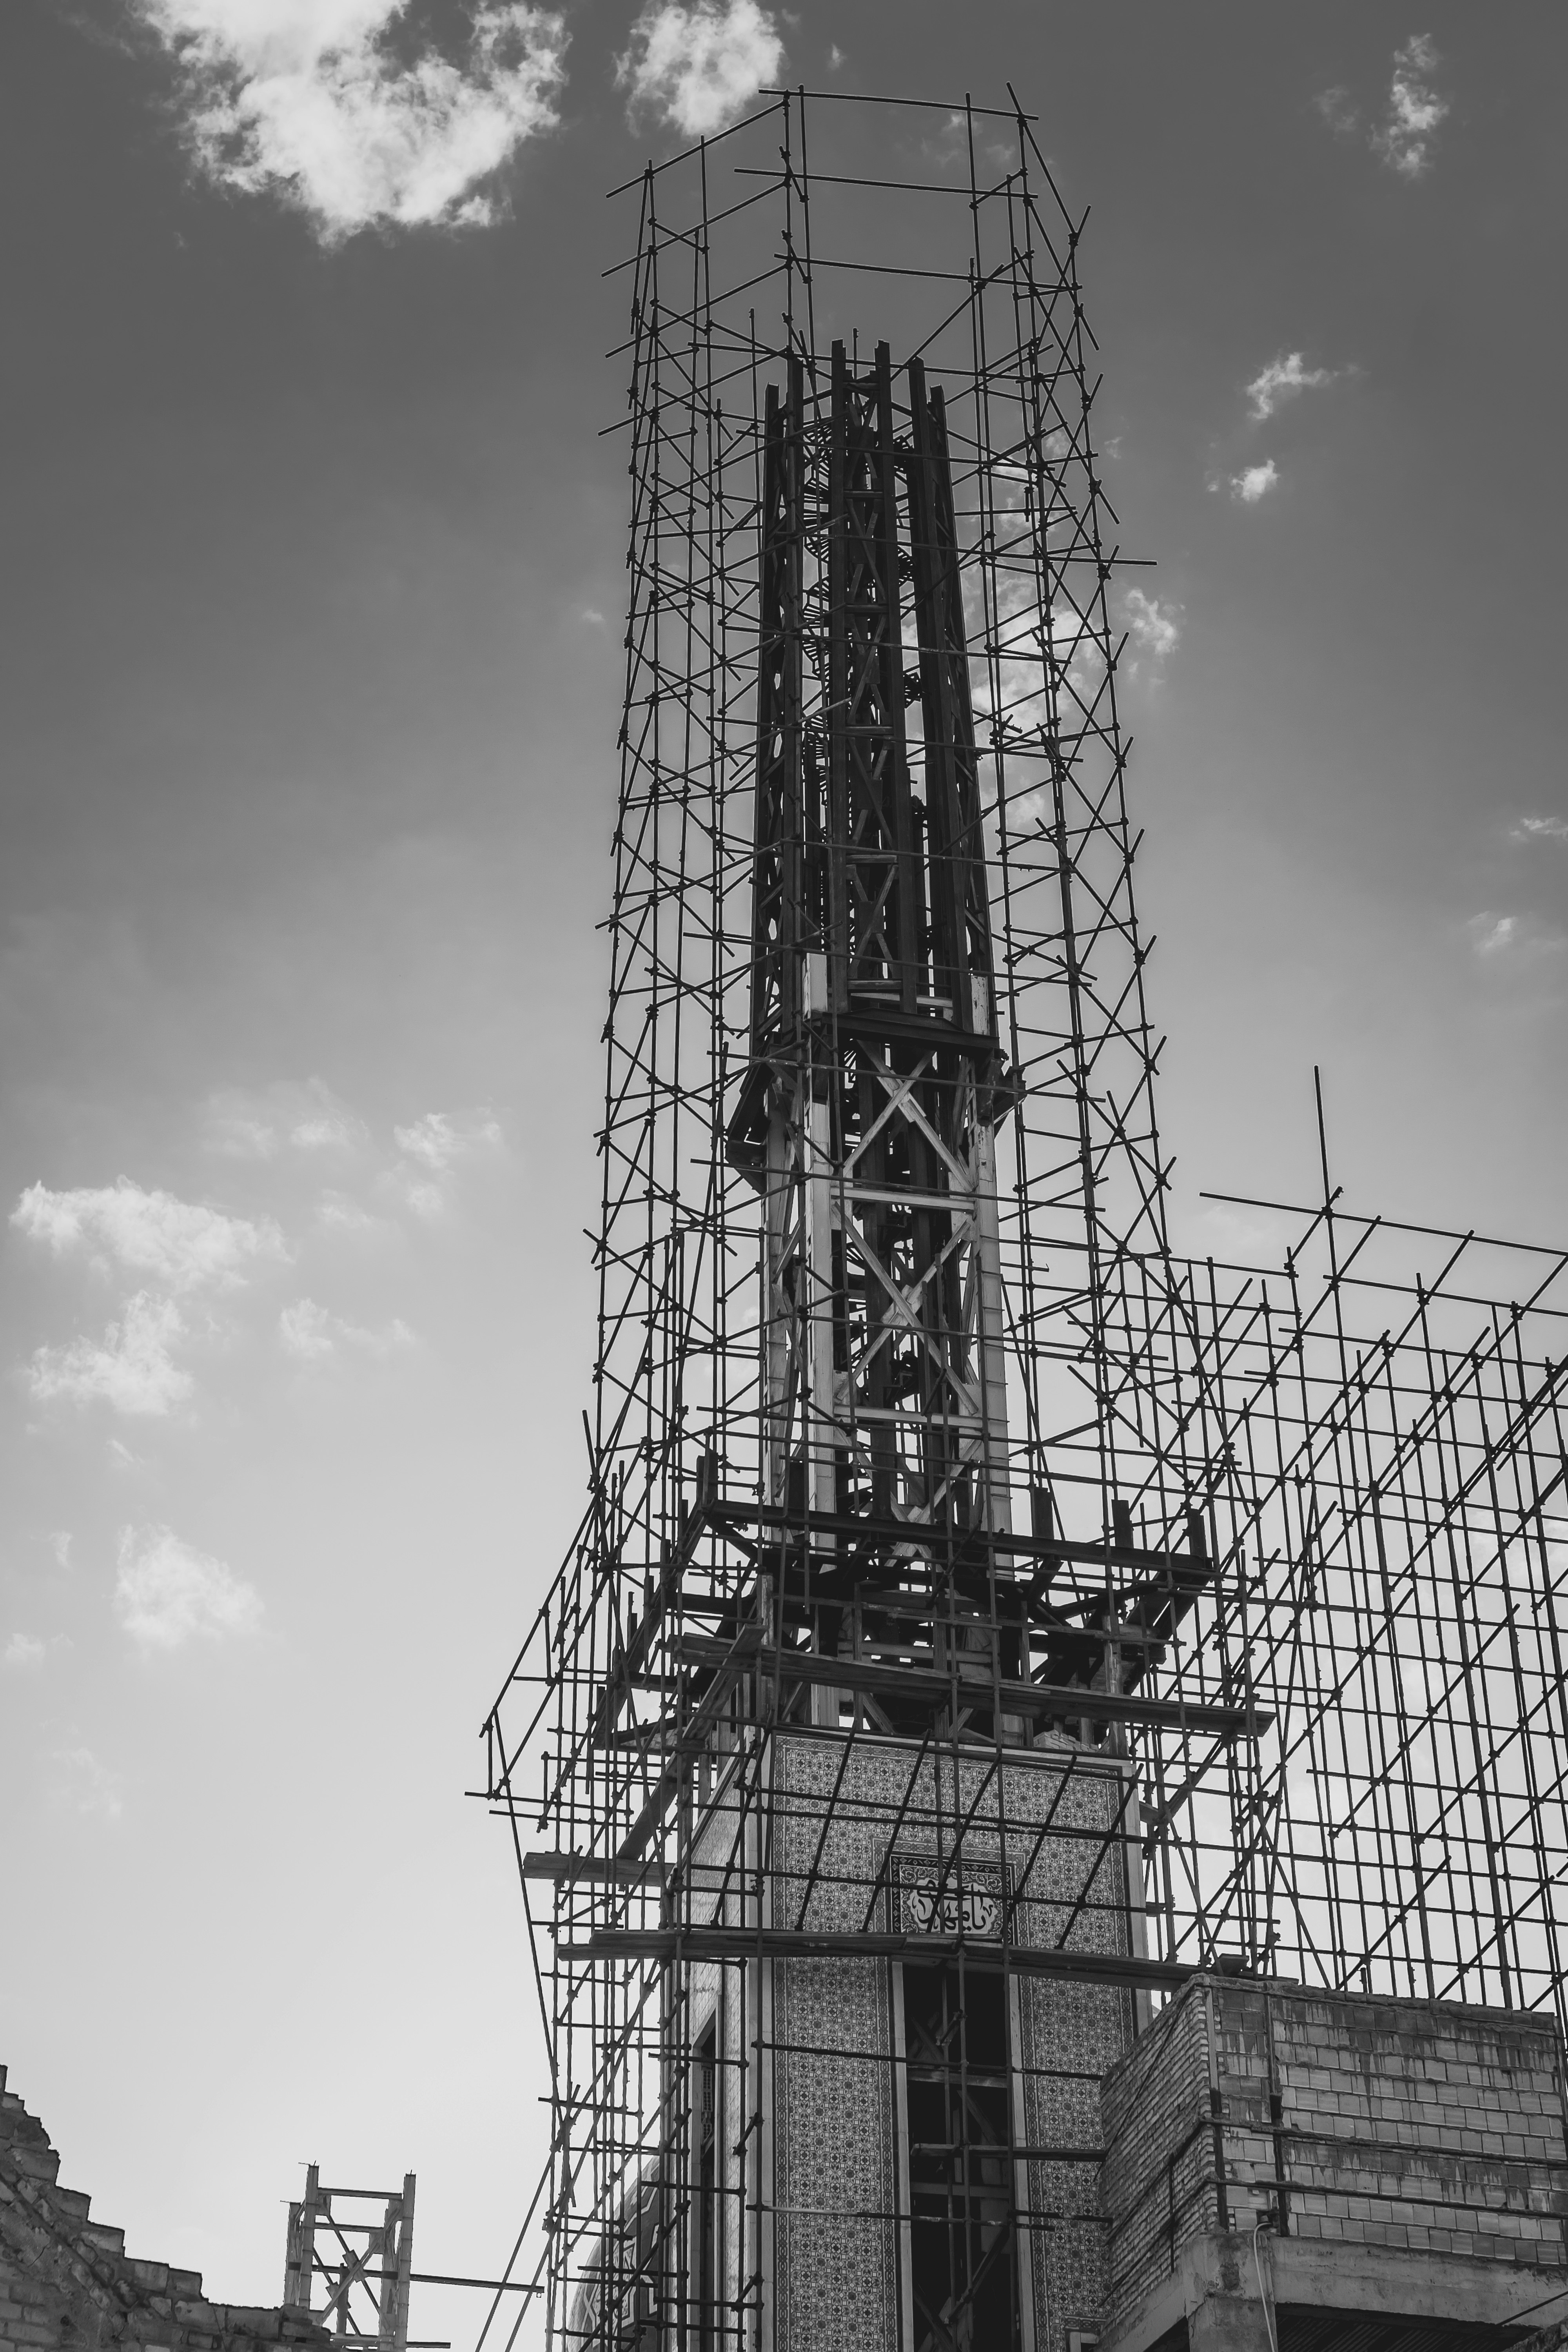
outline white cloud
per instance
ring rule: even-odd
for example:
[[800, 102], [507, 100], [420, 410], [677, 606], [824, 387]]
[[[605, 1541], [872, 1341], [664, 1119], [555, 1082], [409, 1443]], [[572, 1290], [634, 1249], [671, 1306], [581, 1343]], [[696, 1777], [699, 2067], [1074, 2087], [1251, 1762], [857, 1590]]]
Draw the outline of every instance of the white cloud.
[[207, 1149], [227, 1157], [247, 1160], [270, 1158], [278, 1151], [280, 1138], [271, 1118], [257, 1111], [247, 1099], [232, 1092], [214, 1096], [208, 1107], [205, 1139]]
[[282, 1309], [279, 1318], [279, 1339], [286, 1351], [302, 1361], [323, 1361], [335, 1356], [342, 1347], [376, 1357], [384, 1357], [414, 1344], [414, 1334], [399, 1318], [379, 1331], [355, 1326], [335, 1316], [310, 1298], [303, 1298]]
[[307, 1298], [285, 1307], [279, 1315], [279, 1338], [287, 1352], [302, 1360], [324, 1359], [333, 1354], [333, 1342], [329, 1327], [331, 1319], [324, 1309]]
[[1467, 927], [1474, 953], [1482, 960], [1521, 961], [1560, 953], [1568, 944], [1568, 939], [1527, 915], [1501, 914], [1485, 911], [1469, 919]]
[[650, 0], [632, 27], [630, 47], [616, 62], [616, 83], [629, 89], [628, 114], [644, 109], [688, 138], [711, 135], [734, 120], [780, 71], [784, 58], [783, 43], [772, 16], [754, 0]]
[[[1068, 595], [1044, 610], [1034, 578], [1017, 571], [999, 580], [995, 634], [1015, 679], [1025, 677], [1026, 663], [1039, 682], [1021, 694], [1015, 688], [1007, 706], [1007, 726], [1019, 736], [1033, 723], [1050, 724], [1052, 695], [1065, 694], [1084, 709], [1091, 708], [1105, 681], [1106, 646], [1094, 617], [1079, 613]], [[1001, 467], [994, 478], [1001, 496], [1021, 512], [1026, 488], [1020, 468], [1016, 478]], [[984, 663], [972, 662], [972, 689], [978, 712], [990, 717], [992, 687]], [[1041, 655], [1049, 655], [1049, 664], [1034, 668]]]
[[1498, 956], [1517, 943], [1521, 935], [1521, 922], [1519, 917], [1507, 915], [1500, 916], [1485, 913], [1469, 919], [1468, 926], [1475, 953], [1484, 958]]
[[1126, 591], [1121, 601], [1128, 631], [1135, 645], [1159, 665], [1175, 649], [1181, 633], [1175, 607], [1152, 597], [1134, 586]]
[[1430, 165], [1432, 138], [1450, 111], [1449, 102], [1438, 95], [1432, 79], [1440, 59], [1428, 35], [1413, 35], [1395, 53], [1387, 110], [1383, 124], [1373, 135], [1373, 148], [1390, 167], [1406, 178], [1420, 177]]
[[101, 1400], [126, 1415], [163, 1416], [191, 1394], [192, 1378], [173, 1360], [170, 1348], [184, 1335], [184, 1323], [175, 1305], [142, 1290], [126, 1301], [120, 1319], [109, 1325], [101, 1341], [80, 1338], [62, 1348], [42, 1347], [35, 1352], [26, 1375], [33, 1396], [41, 1402], [63, 1401], [81, 1405]]
[[321, 1194], [316, 1207], [316, 1221], [322, 1230], [334, 1236], [357, 1235], [362, 1237], [395, 1235], [399, 1230], [394, 1223], [369, 1211], [351, 1196], [341, 1192], [329, 1190]]
[[329, 244], [372, 226], [482, 226], [496, 215], [495, 179], [522, 142], [555, 125], [566, 37], [562, 16], [521, 0], [479, 0], [466, 10], [467, 52], [459, 63], [431, 47], [398, 54], [406, 0], [134, 0], [140, 13], [178, 63], [184, 77], [186, 133], [198, 165], [216, 184], [247, 193], [269, 193], [304, 212]]
[[1317, 94], [1314, 103], [1331, 129], [1342, 135], [1348, 135], [1359, 128], [1360, 115], [1349, 90], [1342, 86], [1333, 86]]
[[1306, 390], [1320, 388], [1334, 383], [1340, 372], [1326, 368], [1308, 369], [1301, 352], [1290, 352], [1268, 362], [1245, 388], [1252, 418], [1257, 423], [1269, 418], [1283, 403]]
[[94, 1816], [111, 1822], [120, 1819], [122, 1810], [120, 1776], [103, 1766], [89, 1748], [82, 1748], [52, 1751], [49, 1760], [57, 1767], [55, 1801], [85, 1816]]
[[120, 1537], [114, 1605], [121, 1624], [136, 1643], [146, 1652], [178, 1650], [195, 1638], [216, 1640], [255, 1633], [262, 1619], [262, 1603], [254, 1588], [223, 1563], [182, 1542], [166, 1526], [142, 1528], [125, 1528]]
[[37, 1182], [23, 1192], [10, 1222], [31, 1238], [47, 1243], [55, 1257], [85, 1247], [105, 1266], [111, 1261], [135, 1274], [152, 1276], [176, 1291], [189, 1291], [207, 1284], [226, 1291], [244, 1285], [244, 1267], [258, 1259], [283, 1259], [288, 1254], [273, 1220], [248, 1221], [120, 1178], [113, 1186], [56, 1192]]
[[1510, 829], [1510, 837], [1516, 842], [1526, 843], [1541, 840], [1568, 842], [1568, 819], [1556, 815], [1539, 816], [1527, 814], [1519, 818]]
[[140, 1458], [118, 1438], [111, 1437], [108, 1442], [108, 1451], [111, 1467], [118, 1469], [139, 1469], [143, 1466]]
[[46, 1656], [46, 1645], [43, 1641], [20, 1631], [16, 1631], [9, 1636], [4, 1654], [4, 1664], [7, 1670], [36, 1673], [41, 1670]]
[[433, 1111], [406, 1125], [394, 1127], [394, 1138], [404, 1159], [384, 1175], [380, 1181], [419, 1218], [432, 1223], [444, 1216], [451, 1204], [455, 1178], [461, 1164], [500, 1150], [506, 1142], [500, 1120], [492, 1108], [483, 1106], [454, 1113]]
[[68, 1570], [71, 1564], [70, 1558], [71, 1535], [68, 1531], [56, 1530], [51, 1533], [48, 1541], [58, 1567], [64, 1570]]
[[460, 1160], [500, 1146], [503, 1140], [501, 1127], [492, 1109], [482, 1107], [471, 1111], [449, 1115], [442, 1112], [428, 1113], [408, 1126], [394, 1127], [394, 1138], [400, 1150], [437, 1176], [443, 1175]]
[[341, 1119], [329, 1113], [319, 1117], [304, 1119], [290, 1130], [289, 1139], [295, 1149], [306, 1151], [348, 1148], [357, 1139], [352, 1129]]
[[595, 608], [584, 608], [578, 616], [583, 624], [599, 627], [605, 626], [605, 618], [604, 613]]
[[1248, 505], [1257, 503], [1278, 486], [1279, 476], [1274, 460], [1270, 458], [1258, 465], [1247, 467], [1229, 478], [1228, 486], [1233, 499]]
[[205, 1138], [207, 1150], [226, 1157], [248, 1160], [270, 1160], [288, 1149], [306, 1154], [357, 1150], [369, 1139], [365, 1125], [320, 1078], [301, 1082], [282, 1081], [258, 1092], [231, 1087], [212, 1095], [205, 1108]]

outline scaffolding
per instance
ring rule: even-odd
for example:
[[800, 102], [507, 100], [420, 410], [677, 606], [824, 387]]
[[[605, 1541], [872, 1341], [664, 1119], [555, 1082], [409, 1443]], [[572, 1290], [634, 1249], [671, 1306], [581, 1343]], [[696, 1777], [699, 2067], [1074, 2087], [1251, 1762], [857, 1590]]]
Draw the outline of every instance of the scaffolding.
[[[310, 2315], [331, 2332], [345, 2352], [410, 2352], [409, 2316], [416, 2175], [405, 2175], [400, 2191], [322, 2186], [318, 2164], [310, 2164], [303, 2199], [289, 2203], [283, 2308]], [[325, 2299], [315, 2299], [319, 2282]]]
[[[1270, 1242], [1229, 1264], [1172, 1246], [1117, 683], [1126, 639], [1126, 566], [1095, 455], [1096, 356], [1078, 284], [1079, 234], [1024, 112], [795, 92], [634, 182], [626, 418], [631, 521], [587, 1508], [485, 1727], [489, 1799], [514, 1835], [550, 2061], [552, 2146], [533, 2209], [552, 2342], [564, 2346], [782, 2346], [784, 2263], [878, 2273], [898, 2343], [1032, 2342], [1018, 2278], [1066, 2276], [1095, 2227], [1090, 2085], [1147, 2011], [1199, 1969], [1564, 2012], [1564, 1332], [1568, 1255], [1354, 1213], [1333, 1185], [1325, 1144], [1304, 1205], [1231, 1202]], [[887, 2152], [849, 2180], [827, 2246], [780, 2119], [788, 2102], [831, 2120], [852, 2075]]]

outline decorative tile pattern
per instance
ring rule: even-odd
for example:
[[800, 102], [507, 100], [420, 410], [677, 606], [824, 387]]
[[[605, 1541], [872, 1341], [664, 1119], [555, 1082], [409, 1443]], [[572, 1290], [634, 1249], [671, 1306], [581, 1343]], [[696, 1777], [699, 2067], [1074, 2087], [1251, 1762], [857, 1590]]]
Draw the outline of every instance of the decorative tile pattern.
[[1065, 2352], [1069, 2329], [1101, 2332], [1109, 2313], [1108, 2231], [1100, 2206], [1098, 2150], [1103, 2140], [1100, 2078], [1131, 2044], [1134, 2028], [1131, 1996], [1125, 1990], [1027, 1977], [1019, 1981], [1026, 2143], [1031, 2149], [1062, 2151], [1029, 2162], [1029, 2244], [1034, 2288], [1037, 2352]]
[[[791, 1959], [773, 1968], [775, 2352], [898, 2352], [897, 2151], [890, 1971], [881, 1960]], [[875, 1845], [864, 1819], [840, 1829], [837, 1804], [825, 1845], [821, 1834], [839, 1755], [827, 1743], [779, 1741], [775, 1759], [773, 1924], [795, 1925], [805, 1906], [810, 1925], [839, 1931], [859, 1925], [876, 1882]], [[807, 1890], [807, 1880], [821, 1846], [818, 1881]]]
[[[847, 1766], [837, 1738], [775, 1738], [768, 1906], [773, 1927], [857, 1934], [868, 1925], [920, 1934], [921, 1903], [952, 1911], [933, 1929], [989, 1941], [993, 1922], [1016, 1952], [1056, 1947], [1122, 1954], [1131, 1949], [1124, 1777], [1114, 1762], [1060, 1747], [1018, 1754], [1000, 1769], [984, 1753], [932, 1755], [902, 1742], [858, 1740]], [[775, 2352], [899, 2352], [898, 2138], [890, 1969], [887, 1962], [814, 1958], [776, 1962], [773, 1971]], [[1107, 2320], [1106, 2227], [1099, 2207], [1100, 2077], [1132, 2042], [1133, 2002], [1127, 1990], [1020, 1973], [1016, 1981], [1023, 2133], [1030, 2150], [1023, 2225], [1029, 2253], [1036, 2352], [1066, 2352], [1068, 2329], [1100, 2330]]]
[[893, 2223], [897, 2179], [889, 1971], [886, 1962], [802, 1959], [775, 1964], [773, 1995], [775, 2041], [777, 2352], [898, 2352], [897, 2241]]

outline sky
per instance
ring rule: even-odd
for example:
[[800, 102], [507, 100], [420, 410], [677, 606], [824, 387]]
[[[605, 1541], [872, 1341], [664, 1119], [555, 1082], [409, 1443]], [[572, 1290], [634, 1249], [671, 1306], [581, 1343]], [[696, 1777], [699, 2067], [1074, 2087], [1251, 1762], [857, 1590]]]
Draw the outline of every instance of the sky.
[[[479, 1723], [581, 1507], [593, 1304], [589, 1263], [627, 505], [618, 342], [627, 216], [603, 191], [743, 109], [763, 80], [1028, 104], [1068, 201], [1090, 210], [1080, 262], [1101, 356], [1105, 475], [1150, 604], [1126, 714], [1180, 1234], [1200, 1249], [1234, 1246], [1238, 1224], [1204, 1190], [1309, 1198], [1315, 1181], [1312, 1067], [1322, 1068], [1333, 1171], [1353, 1207], [1537, 1240], [1562, 1238], [1568, 1122], [1568, 783], [1563, 755], [1564, 12], [1546, 1], [1049, 5], [574, 0], [559, 11], [495, 0], [12, 0], [0, 17], [0, 2063], [132, 2252], [198, 2267], [226, 2300], [278, 2299], [287, 2203], [310, 2158], [342, 2183], [418, 2179], [418, 2266], [490, 2276], [531, 2189], [543, 2084], [532, 1979], [505, 1832], [477, 1803]], [[471, 2346], [476, 2298], [425, 2289], [414, 2332]]]

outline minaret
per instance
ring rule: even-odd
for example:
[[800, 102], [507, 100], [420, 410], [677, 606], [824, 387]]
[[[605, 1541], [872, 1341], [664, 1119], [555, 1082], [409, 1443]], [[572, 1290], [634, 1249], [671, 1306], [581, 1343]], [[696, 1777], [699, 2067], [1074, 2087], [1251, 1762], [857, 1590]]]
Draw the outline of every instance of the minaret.
[[[1030, 1514], [1044, 1533], [1013, 1538], [995, 1133], [1016, 1099], [999, 1044], [992, 925], [945, 401], [916, 359], [896, 373], [885, 343], [863, 370], [837, 342], [819, 389], [798, 361], [765, 397], [749, 1059], [727, 1127], [728, 1156], [761, 1192], [762, 1506], [751, 1608], [688, 1655], [719, 1672], [751, 1632], [750, 1729], [720, 1728], [675, 1885], [692, 1906], [692, 1953], [742, 1960], [754, 1937], [755, 1969], [684, 1982], [700, 2074], [669, 2092], [690, 2148], [663, 2186], [667, 2213], [689, 2201], [684, 2280], [664, 2304], [695, 2311], [696, 2342], [748, 2275], [762, 2282], [754, 2341], [784, 2349], [1066, 2352], [1069, 2326], [1092, 2334], [1101, 2294], [1093, 2168], [1100, 2076], [1130, 2042], [1143, 1922], [1134, 1787], [1104, 1701], [1120, 1688], [1116, 1643], [1057, 1622], [1058, 1685], [1032, 1681], [1031, 1635], [1056, 1566], [1044, 1496]], [[760, 1807], [749, 1882], [729, 1865], [745, 1843], [737, 1755], [750, 1741]], [[706, 2214], [727, 2185], [735, 2219], [726, 2244]], [[710, 2150], [734, 2149], [726, 2181]]]
[[[1121, 1398], [1145, 1412], [1146, 1338], [1123, 1343], [1099, 1272], [1111, 1241], [1141, 1283], [1160, 1267], [1139, 1217], [1160, 1186], [1106, 584], [1072, 235], [1053, 248], [1029, 196], [1033, 135], [1016, 120], [1017, 165], [991, 189], [963, 171], [963, 260], [910, 273], [946, 307], [894, 351], [819, 314], [786, 97], [773, 226], [752, 205], [739, 148], [697, 158], [697, 225], [669, 219], [673, 178], [646, 174], [631, 301], [633, 519], [596, 1260], [601, 1285], [589, 1507], [488, 1727], [489, 1787], [554, 1843], [520, 1855], [523, 1878], [549, 1884], [549, 1952], [536, 1945], [552, 2064], [547, 2286], [553, 2344], [613, 2352], [1071, 2352], [1108, 2312], [1100, 2083], [1130, 2046], [1147, 1992], [1190, 1972], [1147, 1952], [1140, 1743], [1166, 1742], [1173, 1790], [1194, 1742], [1216, 1757], [1252, 1720], [1228, 1692], [1152, 1693], [1175, 1625], [1210, 1575], [1179, 1445], [1150, 1497], [1117, 1491]], [[876, 236], [842, 262], [856, 293], [888, 273]], [[777, 274], [782, 318], [760, 332], [750, 289]], [[889, 320], [920, 310], [894, 285]]]
[[[1098, 451], [1099, 362], [1079, 289], [1079, 233], [1025, 111], [779, 89], [754, 114], [640, 174], [628, 287], [628, 593], [614, 845], [587, 1506], [485, 1724], [487, 1791], [514, 1843], [549, 2052], [549, 2132], [535, 2278], [550, 2352], [1278, 2352], [1332, 2313], [1481, 2348], [1557, 2306], [1568, 2174], [1557, 2129], [1563, 1970], [1562, 1444], [1561, 1262], [1532, 1254], [1477, 1341], [1473, 1234], [1452, 1235], [1436, 1284], [1419, 1273], [1432, 1231], [1351, 1215], [1321, 1161], [1321, 1207], [1288, 1208], [1283, 1265], [1186, 1259], [1172, 1249], [1119, 680], [1153, 688], [1163, 608], [1131, 585]], [[557, 1465], [534, 1455], [528, 1538], [553, 1541]]]

